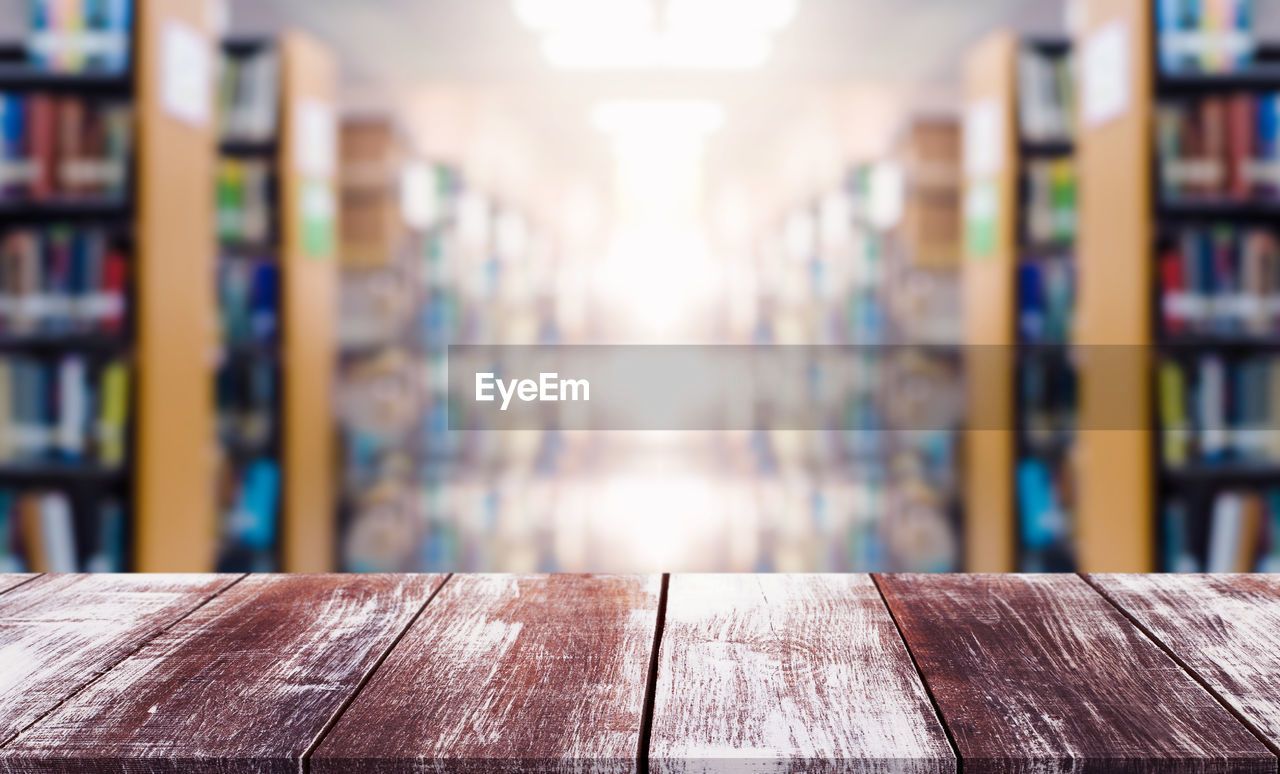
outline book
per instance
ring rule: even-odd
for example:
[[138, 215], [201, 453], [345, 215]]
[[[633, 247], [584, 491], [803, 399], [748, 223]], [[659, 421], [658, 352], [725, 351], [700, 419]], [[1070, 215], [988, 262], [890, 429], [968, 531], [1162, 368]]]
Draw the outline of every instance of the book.
[[1163, 530], [1163, 569], [1174, 572], [1199, 572], [1203, 565], [1196, 557], [1190, 544], [1188, 514], [1185, 501], [1175, 499], [1165, 503], [1163, 514], [1164, 521]]
[[1211, 515], [1209, 539], [1207, 553], [1206, 572], [1231, 572], [1235, 569], [1238, 546], [1244, 526], [1244, 512], [1241, 498], [1237, 493], [1228, 492], [1221, 494], [1214, 500]]
[[16, 509], [15, 494], [9, 490], [0, 490], [0, 573], [17, 573], [26, 571], [28, 565], [22, 554], [22, 546]]
[[280, 312], [279, 267], [273, 260], [236, 259], [221, 261], [218, 267], [218, 293], [224, 346], [231, 347], [274, 343], [278, 337]]
[[1164, 462], [1174, 469], [1188, 465], [1256, 464], [1263, 465], [1280, 462], [1280, 441], [1275, 430], [1280, 420], [1280, 357], [1268, 354], [1244, 355], [1227, 358], [1214, 353], [1193, 356], [1167, 357], [1159, 364], [1157, 377], [1158, 409], [1162, 435], [1161, 446]]
[[273, 49], [268, 48], [241, 55], [224, 54], [220, 62], [219, 82], [216, 94], [221, 138], [225, 141], [259, 142], [271, 140], [277, 134], [279, 91], [279, 62], [277, 53]]
[[1280, 93], [1241, 93], [1223, 96], [1217, 95], [1188, 99], [1161, 101], [1156, 110], [1156, 141], [1160, 191], [1165, 201], [1204, 200], [1245, 201], [1254, 199], [1273, 200], [1280, 194], [1280, 157], [1277, 153], [1277, 134], [1280, 130]]
[[0, 463], [96, 463], [106, 467], [116, 467], [123, 463], [128, 415], [128, 366], [121, 361], [113, 361], [100, 366], [79, 355], [45, 358], [14, 355], [0, 358]]
[[1183, 371], [1177, 364], [1166, 360], [1160, 364], [1158, 372], [1158, 386], [1160, 418], [1163, 429], [1163, 453], [1166, 463], [1172, 466], [1180, 466], [1187, 461], [1190, 429], [1187, 419], [1185, 400], [1186, 391]]
[[278, 529], [280, 494], [280, 472], [278, 464], [272, 459], [259, 458], [243, 463], [223, 464], [219, 498], [223, 516], [223, 542], [219, 567], [224, 570], [269, 571], [277, 568], [274, 554], [278, 546]]
[[1031, 244], [1037, 246], [1054, 245], [1059, 246], [1070, 245], [1075, 239], [1077, 226], [1076, 201], [1076, 174], [1074, 162], [1068, 159], [1053, 160], [1035, 160], [1027, 162], [1025, 169], [1027, 195], [1024, 204], [1025, 238]]
[[1254, 0], [1156, 0], [1156, 12], [1159, 67], [1165, 73], [1194, 72], [1230, 72], [1248, 67], [1253, 61], [1257, 46], [1254, 29]]
[[277, 440], [280, 423], [279, 410], [280, 387], [278, 370], [273, 362], [250, 359], [242, 362], [231, 360], [218, 369], [216, 377], [216, 413], [219, 436], [225, 446], [236, 448], [264, 449]]
[[228, 245], [246, 244], [265, 247], [277, 236], [274, 232], [274, 212], [272, 206], [273, 175], [270, 161], [255, 159], [244, 160], [222, 158], [218, 161], [215, 185], [217, 210], [215, 214], [219, 240]]
[[0, 94], [3, 107], [0, 117], [0, 150], [3, 154], [3, 166], [0, 170], [0, 196], [9, 201], [64, 199], [122, 200], [127, 193], [132, 146], [132, 110], [128, 103], [71, 96], [53, 96], [45, 94]]
[[75, 539], [70, 506], [67, 496], [59, 491], [35, 494], [27, 494], [17, 499], [17, 510], [22, 538], [29, 566], [36, 572], [73, 572], [77, 570]]
[[114, 73], [126, 71], [130, 65], [130, 47], [133, 19], [133, 0], [28, 0], [27, 56], [34, 66], [46, 70], [72, 73], [88, 71]]
[[1034, 142], [1063, 142], [1071, 140], [1074, 134], [1076, 103], [1073, 71], [1074, 63], [1070, 53], [1051, 53], [1033, 48], [1025, 48], [1019, 53], [1018, 68], [1018, 100], [1020, 129], [1023, 139]]
[[104, 465], [115, 466], [123, 464], [127, 448], [127, 435], [130, 394], [130, 376], [128, 368], [122, 361], [113, 361], [103, 369], [100, 378], [100, 388], [98, 436], [98, 458]]
[[1161, 319], [1164, 334], [1176, 341], [1179, 334], [1262, 337], [1280, 332], [1280, 241], [1272, 229], [1219, 225], [1208, 227], [1184, 227], [1165, 239], [1158, 257]]
[[126, 516], [124, 506], [115, 499], [105, 499], [100, 504], [96, 515], [97, 521], [96, 545], [86, 562], [86, 571], [96, 573], [105, 573], [122, 572], [126, 569], [125, 562], [127, 548], [126, 535]]

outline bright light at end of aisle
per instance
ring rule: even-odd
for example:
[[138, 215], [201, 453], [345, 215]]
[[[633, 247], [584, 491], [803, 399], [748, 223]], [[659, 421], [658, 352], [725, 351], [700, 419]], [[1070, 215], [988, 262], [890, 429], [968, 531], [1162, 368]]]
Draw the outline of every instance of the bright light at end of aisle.
[[724, 124], [724, 110], [718, 103], [703, 101], [619, 101], [600, 102], [591, 112], [594, 125], [612, 137], [615, 160], [616, 220], [607, 257], [595, 269], [594, 286], [621, 324], [650, 340], [689, 333], [720, 286], [701, 221], [703, 149], [707, 138]]
[[724, 121], [723, 107], [714, 102], [699, 100], [611, 100], [596, 104], [592, 111], [592, 121], [596, 128], [619, 138], [632, 137], [643, 138], [658, 135], [666, 137], [675, 135], [697, 141], [719, 129]]
[[772, 50], [772, 36], [787, 25], [795, 14], [798, 0], [512, 0], [516, 15], [522, 22], [542, 35], [542, 49], [549, 63], [561, 69], [695, 69], [718, 70], [752, 69], [764, 65]]

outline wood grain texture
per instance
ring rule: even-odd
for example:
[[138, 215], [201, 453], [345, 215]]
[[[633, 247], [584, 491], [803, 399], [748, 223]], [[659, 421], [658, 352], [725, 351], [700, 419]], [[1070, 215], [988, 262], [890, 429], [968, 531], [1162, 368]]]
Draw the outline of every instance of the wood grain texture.
[[1280, 745], [1280, 576], [1269, 575], [1091, 575], [1088, 579], [1178, 658], [1276, 750]]
[[1079, 577], [1072, 575], [885, 575], [877, 578], [959, 751], [966, 772], [1275, 772], [1277, 761], [1257, 739], [1155, 645]]
[[206, 0], [143, 0], [132, 3], [135, 20], [134, 48], [137, 97], [134, 103], [136, 178], [133, 182], [137, 212], [134, 240], [137, 249], [130, 270], [132, 311], [136, 316], [134, 349], [136, 398], [130, 402], [136, 421], [131, 440], [135, 442], [132, 510], [133, 569], [145, 572], [211, 571], [215, 567], [219, 534], [216, 508], [215, 397], [211, 363], [216, 362], [218, 332], [221, 324], [216, 303], [214, 240], [204, 236], [214, 233], [214, 122], [194, 123], [179, 119], [165, 104], [167, 37], [177, 27], [214, 63], [215, 23]]
[[1017, 87], [1018, 39], [1010, 29], [999, 29], [987, 35], [970, 50], [964, 62], [964, 97], [966, 110], [986, 105], [998, 116], [999, 165], [978, 175], [971, 169], [965, 173], [967, 185], [989, 186], [994, 199], [994, 241], [988, 253], [976, 252], [968, 244], [960, 272], [966, 352], [967, 401], [970, 421], [963, 437], [966, 464], [963, 468], [965, 507], [964, 568], [981, 572], [1006, 572], [1015, 570], [1015, 520], [1010, 490], [1016, 458], [1014, 439], [1014, 364], [1010, 355], [1016, 342], [1017, 316], [1015, 277], [1018, 271], [1020, 160], [1018, 152]]
[[651, 771], [675, 774], [781, 771], [830, 772], [955, 772], [956, 760], [908, 654], [875, 587], [868, 575], [678, 575], [671, 577], [659, 662], [649, 756]]
[[202, 604], [239, 577], [222, 575], [44, 575], [0, 595], [0, 746], [147, 642], [163, 629]]
[[37, 575], [34, 573], [12, 573], [10, 574], [0, 574], [0, 594], [17, 587], [29, 581]]
[[251, 575], [155, 639], [0, 751], [0, 770], [8, 772], [220, 772], [298, 772], [299, 761], [443, 581], [445, 576], [331, 575]]
[[1073, 48], [1081, 62], [1098, 33], [1120, 28], [1127, 62], [1114, 73], [1126, 97], [1123, 111], [1104, 123], [1081, 120], [1076, 136], [1078, 227], [1075, 268], [1077, 298], [1073, 336], [1079, 372], [1076, 460], [1078, 489], [1074, 526], [1079, 566], [1086, 571], [1137, 572], [1154, 570], [1155, 448], [1147, 418], [1153, 416], [1150, 351], [1153, 340], [1155, 243], [1153, 166], [1155, 61], [1153, 3], [1149, 0], [1082, 0]]
[[322, 107], [334, 114], [337, 97], [338, 67], [334, 56], [321, 41], [299, 30], [289, 29], [282, 32], [277, 43], [281, 64], [282, 109], [277, 170], [281, 200], [279, 207], [283, 240], [281, 285], [283, 388], [283, 519], [281, 524], [283, 565], [285, 572], [321, 572], [333, 570], [337, 529], [334, 502], [334, 431], [329, 422], [315, 420], [332, 414], [335, 365], [338, 281], [332, 245], [324, 255], [310, 254], [306, 248], [303, 201], [309, 185], [318, 186], [336, 201], [336, 165], [323, 179], [302, 173], [298, 160], [306, 154], [297, 144], [314, 130], [301, 129], [301, 111], [306, 104]]
[[500, 576], [454, 576], [381, 667], [310, 759], [310, 770], [316, 774], [384, 774], [410, 772], [630, 772], [636, 769], [643, 704], [657, 618], [660, 587], [659, 576]]

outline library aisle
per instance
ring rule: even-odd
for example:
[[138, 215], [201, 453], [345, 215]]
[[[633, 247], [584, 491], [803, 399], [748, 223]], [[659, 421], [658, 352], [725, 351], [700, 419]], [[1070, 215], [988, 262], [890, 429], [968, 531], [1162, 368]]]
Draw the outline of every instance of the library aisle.
[[[0, 572], [756, 571], [1111, 572], [1280, 570], [1280, 0], [382, 0], [0, 0]], [[560, 379], [561, 397], [515, 379]]]

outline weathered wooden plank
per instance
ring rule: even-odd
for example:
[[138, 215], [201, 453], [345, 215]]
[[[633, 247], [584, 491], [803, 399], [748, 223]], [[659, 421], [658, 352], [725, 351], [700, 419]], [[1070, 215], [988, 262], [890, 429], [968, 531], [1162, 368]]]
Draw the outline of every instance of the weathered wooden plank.
[[314, 774], [385, 774], [401, 772], [628, 772], [636, 769], [644, 695], [655, 630], [660, 589], [659, 576], [454, 576], [362, 691], [309, 761]]
[[37, 576], [33, 573], [11, 573], [7, 574], [0, 574], [0, 594], [27, 582]]
[[1276, 750], [1280, 747], [1280, 575], [1089, 575], [1088, 580], [1150, 633]]
[[877, 579], [959, 751], [964, 772], [1275, 772], [1277, 761], [1255, 737], [1109, 603], [1077, 576], [961, 575], [885, 575]]
[[249, 576], [139, 650], [0, 751], [0, 770], [11, 772], [220, 772], [298, 772], [300, 759], [427, 602], [446, 576], [332, 575]]
[[7, 741], [147, 642], [163, 629], [198, 607], [239, 577], [223, 575], [44, 575], [0, 595], [0, 745]]
[[899, 635], [869, 575], [678, 575], [671, 577], [659, 661], [649, 755], [650, 771], [670, 773], [784, 771], [843, 772], [955, 772], [956, 759]]

